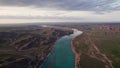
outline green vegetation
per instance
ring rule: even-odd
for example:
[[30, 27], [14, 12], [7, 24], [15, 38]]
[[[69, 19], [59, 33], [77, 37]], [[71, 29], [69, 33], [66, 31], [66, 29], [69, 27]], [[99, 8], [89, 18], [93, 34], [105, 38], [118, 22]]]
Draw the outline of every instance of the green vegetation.
[[[68, 30], [67, 31], [65, 30], [50, 28], [46, 27], [44, 28], [40, 26], [19, 26], [17, 27], [0, 27], [0, 68], [3, 66], [5, 66], [2, 68], [26, 68], [30, 66], [28, 65], [33, 65], [33, 67], [37, 65], [37, 64], [41, 65], [46, 58], [48, 54], [52, 51], [54, 43], [55, 43], [57, 39], [65, 35], [70, 34], [73, 32]], [[17, 67], [12, 67], [15, 66]]]
[[[105, 66], [108, 66], [108, 68], [112, 68], [112, 65], [115, 68], [120, 68], [120, 28], [119, 24], [117, 25], [111, 24], [113, 25], [109, 24], [99, 25], [94, 24], [96, 25], [89, 25], [90, 28], [88, 30], [86, 27], [82, 26], [83, 28], [76, 27], [79, 28], [77, 29], [83, 30], [84, 33], [76, 38], [74, 41], [74, 45], [76, 49], [76, 51], [80, 56], [80, 60], [78, 66], [81, 66], [83, 68], [105, 68]], [[102, 61], [103, 60], [105, 61]]]
[[0, 40], [0, 47], [1, 47], [5, 46], [6, 42], [5, 40]]
[[10, 54], [0, 54], [0, 66], [4, 66], [10, 63], [12, 63], [18, 61], [24, 57], [20, 55]]
[[103, 62], [102, 62], [94, 58], [92, 58], [86, 55], [82, 54], [80, 57], [81, 59], [79, 63], [80, 63], [80, 67], [85, 68], [105, 68], [104, 64], [105, 65]]
[[120, 32], [110, 31], [111, 32], [107, 31], [101, 31], [102, 34], [98, 34], [98, 32], [93, 32], [92, 34], [95, 34], [96, 33], [96, 35], [92, 35], [92, 36], [96, 37], [92, 39], [94, 40], [97, 39], [98, 41], [93, 42], [98, 46], [101, 51], [102, 52], [106, 54], [109, 58], [110, 60], [111, 58], [114, 68], [120, 68]]

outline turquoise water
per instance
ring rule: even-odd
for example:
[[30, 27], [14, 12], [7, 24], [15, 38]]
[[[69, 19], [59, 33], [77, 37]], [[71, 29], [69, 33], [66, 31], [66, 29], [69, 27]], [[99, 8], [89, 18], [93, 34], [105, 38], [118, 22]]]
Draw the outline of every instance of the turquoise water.
[[64, 36], [58, 40], [57, 41], [54, 47], [54, 49], [50, 56], [49, 56], [42, 66], [42, 68], [74, 68], [75, 66], [75, 56], [71, 48], [71, 46], [72, 36]]

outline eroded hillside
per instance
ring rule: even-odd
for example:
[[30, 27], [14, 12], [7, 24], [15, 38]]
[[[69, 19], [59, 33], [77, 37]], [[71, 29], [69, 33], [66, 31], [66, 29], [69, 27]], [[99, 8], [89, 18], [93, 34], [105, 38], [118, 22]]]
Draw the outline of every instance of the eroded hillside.
[[51, 51], [52, 51], [54, 43], [55, 43], [57, 39], [65, 35], [71, 34], [72, 32], [73, 31], [65, 30], [57, 29], [45, 27], [44, 28], [39, 26], [20, 26], [18, 27], [0, 27], [0, 68], [31, 68], [35, 67], [38, 68], [43, 62]]

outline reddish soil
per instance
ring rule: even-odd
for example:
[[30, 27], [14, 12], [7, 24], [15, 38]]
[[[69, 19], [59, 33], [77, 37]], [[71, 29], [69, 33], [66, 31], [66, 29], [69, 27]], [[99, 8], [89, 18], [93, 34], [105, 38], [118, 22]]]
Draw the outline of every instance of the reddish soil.
[[76, 38], [72, 38], [74, 39], [71, 41], [71, 46], [72, 50], [75, 55], [75, 68], [78, 68], [78, 66], [80, 58], [79, 54], [76, 52], [75, 47], [74, 49], [73, 40]]

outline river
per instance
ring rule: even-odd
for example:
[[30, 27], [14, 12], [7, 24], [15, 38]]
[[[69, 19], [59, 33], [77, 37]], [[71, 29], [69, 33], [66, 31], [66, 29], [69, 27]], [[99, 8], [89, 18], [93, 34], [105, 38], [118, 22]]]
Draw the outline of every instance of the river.
[[73, 34], [64, 36], [57, 40], [55, 44], [53, 52], [49, 55], [45, 62], [43, 63], [42, 68], [75, 68], [75, 55], [72, 50], [71, 45], [71, 43], [72, 39], [81, 34], [82, 34], [82, 31], [80, 31], [76, 29], [71, 29], [74, 31]]

